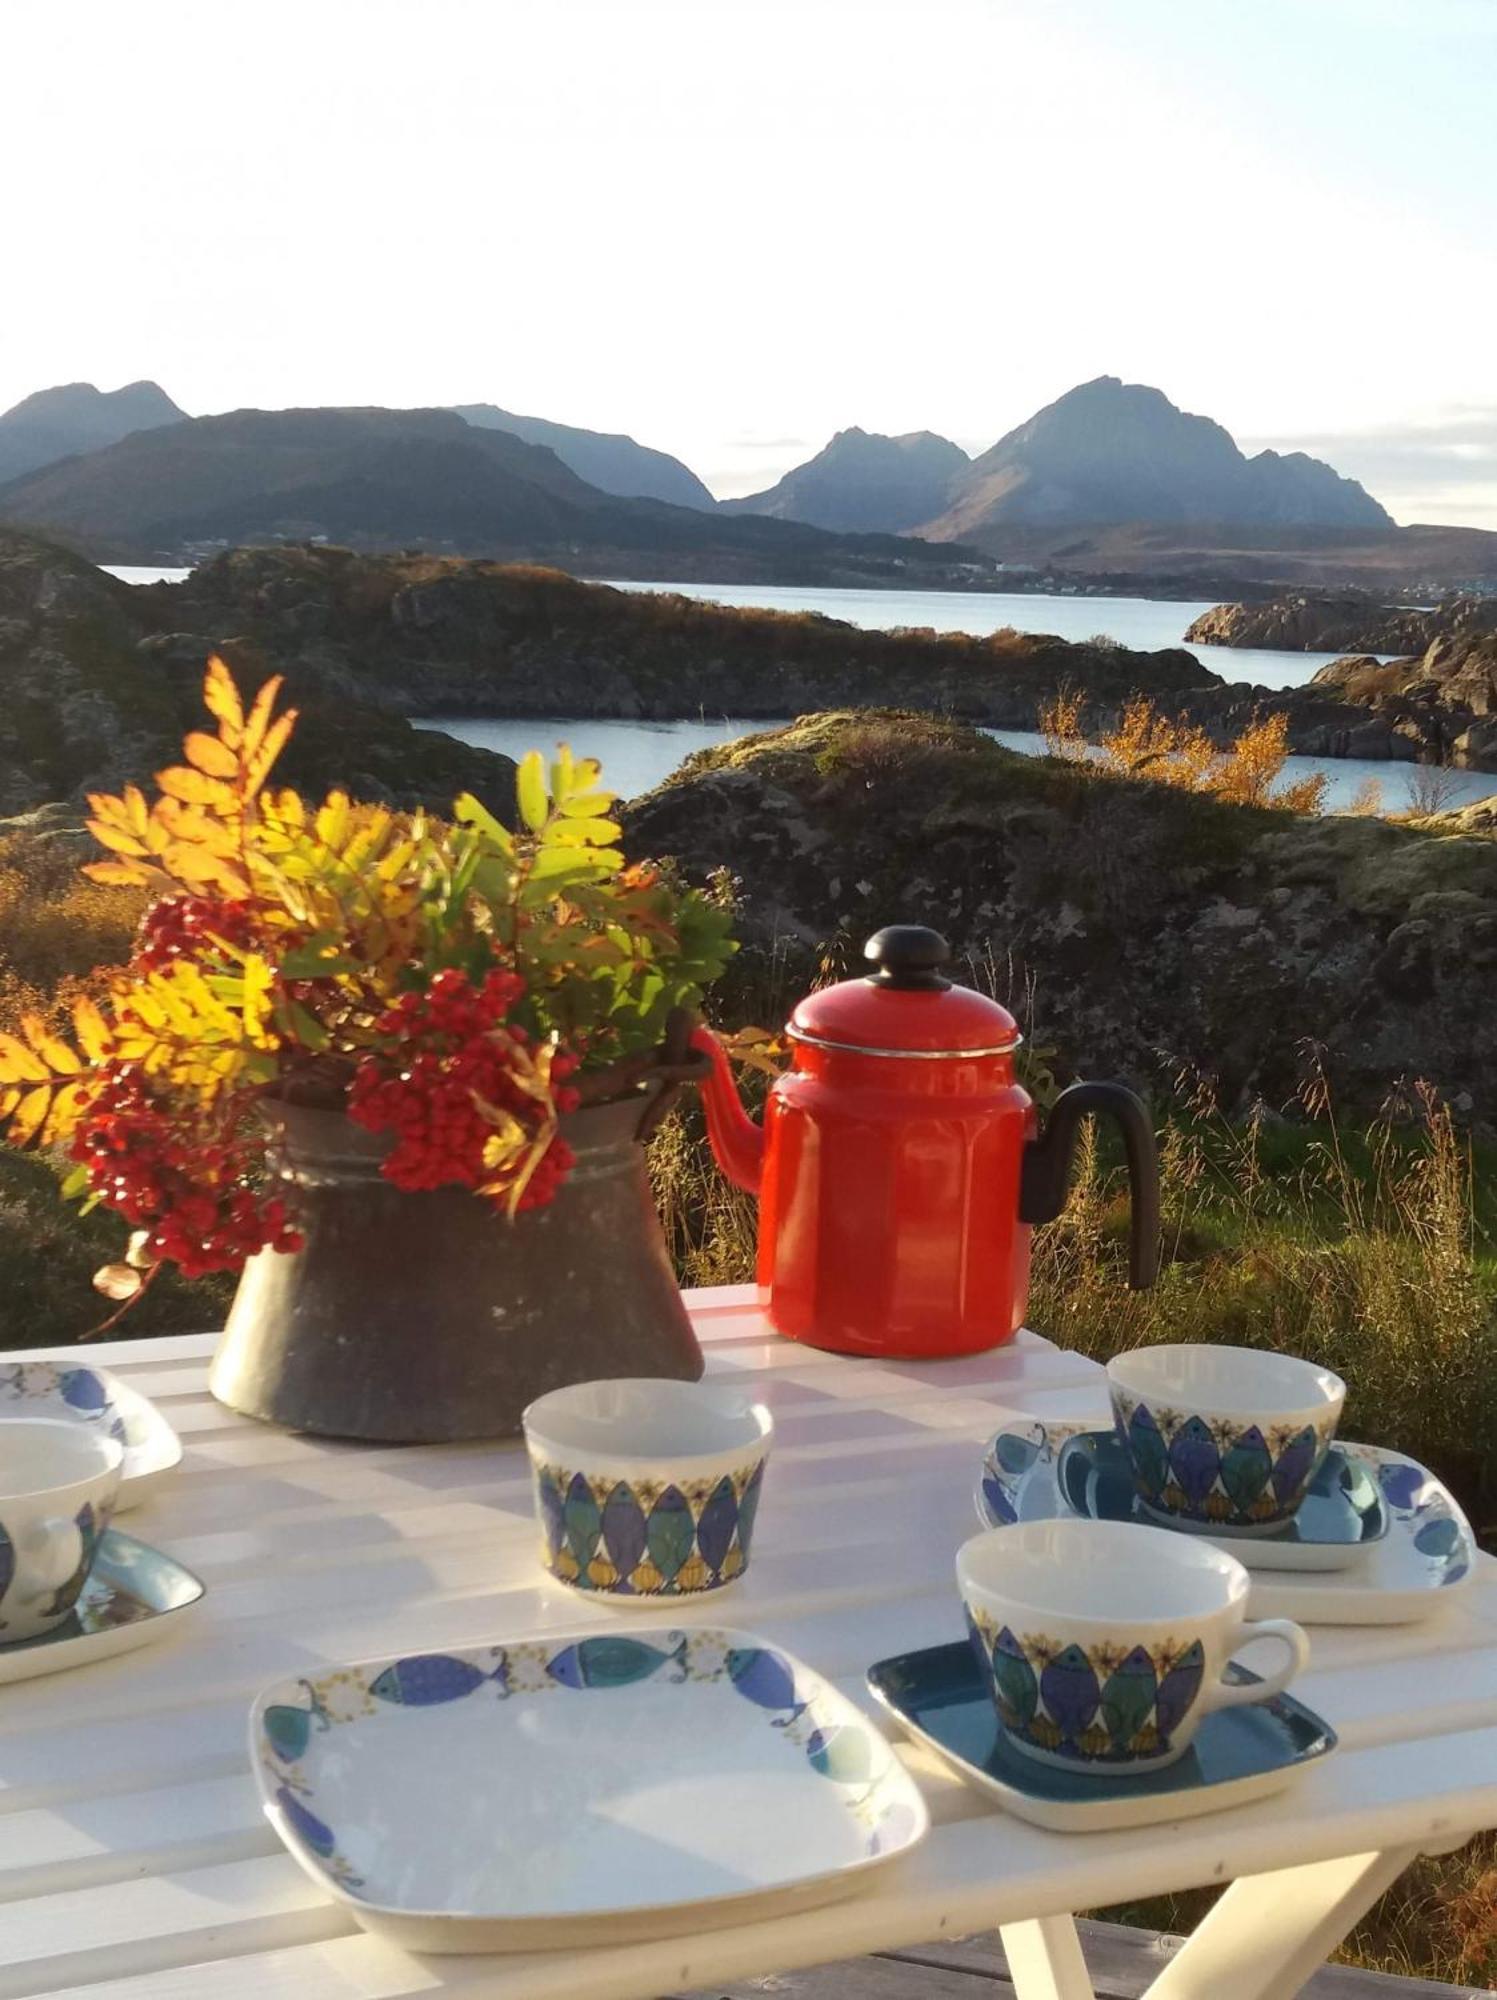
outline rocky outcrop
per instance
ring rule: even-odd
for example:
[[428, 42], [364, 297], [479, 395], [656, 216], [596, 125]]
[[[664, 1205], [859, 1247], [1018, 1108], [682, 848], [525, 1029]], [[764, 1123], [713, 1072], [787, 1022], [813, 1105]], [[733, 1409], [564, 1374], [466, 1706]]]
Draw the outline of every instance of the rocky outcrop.
[[1004, 631], [989, 638], [866, 630], [815, 615], [742, 611], [669, 594], [622, 592], [543, 569], [406, 556], [364, 557], [335, 549], [236, 550], [202, 565], [186, 583], [151, 587], [139, 593], [164, 628], [204, 635], [247, 634], [277, 663], [293, 663], [331, 688], [356, 690], [406, 715], [673, 718], [707, 715], [774, 719], [836, 705], [895, 703], [1005, 727], [1032, 729], [1038, 704], [1068, 682], [1082, 691], [1091, 720], [1110, 718], [1128, 695], [1142, 688], [1172, 702], [1190, 689], [1220, 687], [1220, 680], [1183, 649], [1145, 653]]
[[127, 781], [144, 782], [161, 764], [176, 761], [183, 729], [201, 726], [200, 686], [207, 653], [215, 643], [250, 687], [272, 670], [286, 670], [288, 699], [302, 707], [302, 721], [279, 769], [286, 781], [319, 792], [334, 784], [400, 805], [446, 807], [457, 790], [472, 789], [508, 818], [513, 804], [513, 760], [411, 727], [403, 718], [367, 703], [352, 683], [334, 684], [284, 654], [273, 659], [231, 625], [212, 635], [162, 632], [147, 597], [46, 542], [0, 529], [0, 815], [13, 815]]
[[1467, 637], [1497, 630], [1497, 597], [1455, 596], [1429, 608], [1389, 605], [1365, 593], [1319, 594], [1291, 592], [1261, 602], [1220, 604], [1195, 619], [1184, 636], [1191, 643], [1286, 650], [1407, 655], [1423, 652], [1438, 636]]
[[740, 954], [728, 1003], [737, 1018], [775, 1020], [826, 960], [852, 971], [865, 934], [896, 918], [932, 924], [946, 933], [974, 976], [1029, 1015], [1039, 1040], [1060, 1047], [1064, 1066], [1090, 1075], [1125, 1074], [1148, 1085], [1183, 1063], [1214, 1080], [1227, 1106], [1290, 1104], [1305, 1071], [1307, 1038], [1316, 1042], [1341, 1101], [1371, 1111], [1405, 1079], [1428, 1078], [1477, 1122], [1497, 1121], [1497, 841], [1364, 819], [1316, 819], [1225, 805], [1203, 796], [1007, 753], [975, 731], [907, 714], [837, 713], [695, 755], [673, 778], [627, 810], [627, 844], [638, 854], [674, 855], [694, 880], [727, 866], [741, 881]]

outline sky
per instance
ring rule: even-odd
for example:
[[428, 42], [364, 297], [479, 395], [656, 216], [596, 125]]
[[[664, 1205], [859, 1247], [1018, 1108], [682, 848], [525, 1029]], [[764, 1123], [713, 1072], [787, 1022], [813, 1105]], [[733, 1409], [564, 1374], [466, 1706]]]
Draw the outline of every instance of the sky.
[[1497, 0], [327, 0], [4, 0], [0, 7], [0, 172], [8, 192], [0, 277], [0, 409], [52, 382], [158, 380], [189, 413], [327, 403], [413, 405], [477, 401], [633, 436], [685, 458], [720, 495], [757, 490], [849, 424], [891, 433], [929, 427], [977, 451], [1076, 383], [1109, 372], [1225, 423], [1245, 448], [1309, 449], [1365, 482], [1399, 519], [1497, 525]]

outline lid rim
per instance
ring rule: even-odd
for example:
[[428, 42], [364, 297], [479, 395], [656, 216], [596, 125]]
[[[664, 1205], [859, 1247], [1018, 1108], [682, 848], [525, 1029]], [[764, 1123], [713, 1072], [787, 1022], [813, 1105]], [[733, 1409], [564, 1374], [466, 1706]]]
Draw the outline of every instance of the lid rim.
[[833, 1052], [895, 1060], [936, 1061], [957, 1061], [1011, 1054], [1021, 1046], [1024, 1040], [1022, 1032], [1016, 1030], [1011, 1038], [1003, 1042], [975, 1047], [936, 1049], [917, 1049], [867, 1045], [841, 1041], [806, 1031], [791, 1023], [787, 1025], [786, 1034], [790, 1040]]

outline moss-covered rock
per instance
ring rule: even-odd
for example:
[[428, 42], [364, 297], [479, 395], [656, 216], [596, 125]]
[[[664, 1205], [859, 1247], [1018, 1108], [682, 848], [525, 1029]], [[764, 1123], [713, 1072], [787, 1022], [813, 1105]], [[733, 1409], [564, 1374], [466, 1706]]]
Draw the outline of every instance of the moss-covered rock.
[[627, 812], [627, 839], [634, 852], [675, 855], [693, 878], [727, 866], [742, 883], [737, 1006], [777, 1012], [825, 968], [855, 968], [864, 935], [898, 918], [941, 928], [975, 977], [1009, 999], [1074, 1071], [1153, 1080], [1182, 1065], [1214, 1080], [1228, 1104], [1290, 1102], [1307, 1075], [1315, 1043], [1340, 1097], [1365, 1109], [1380, 1105], [1404, 1078], [1428, 1077], [1477, 1120], [1497, 1121], [1497, 1010], [1489, 1004], [1497, 939], [1497, 842], [1474, 835], [1360, 819], [1317, 819], [1233, 806], [1168, 787], [1007, 752], [973, 729], [892, 711], [811, 715], [789, 727], [701, 752]]

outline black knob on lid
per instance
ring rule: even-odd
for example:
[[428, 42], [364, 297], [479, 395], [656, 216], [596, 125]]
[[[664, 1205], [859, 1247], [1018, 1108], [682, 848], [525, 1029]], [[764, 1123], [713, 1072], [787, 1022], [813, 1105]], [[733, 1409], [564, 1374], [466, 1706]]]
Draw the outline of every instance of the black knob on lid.
[[910, 925], [892, 925], [879, 930], [865, 944], [864, 955], [877, 969], [869, 975], [871, 983], [896, 989], [936, 991], [948, 989], [952, 983], [939, 970], [950, 961], [950, 950], [945, 938], [932, 929]]

